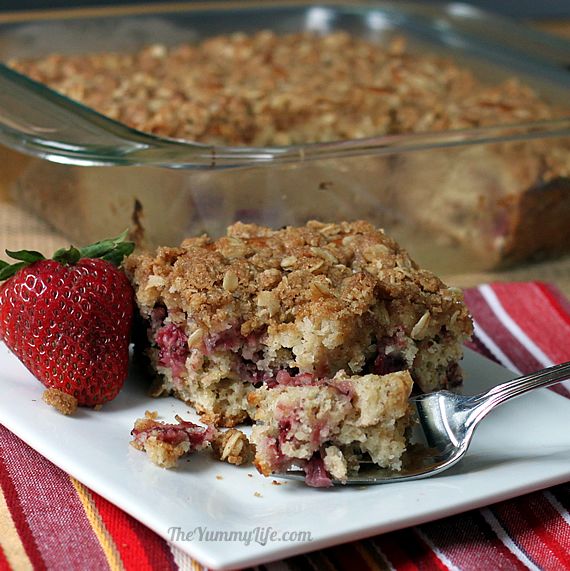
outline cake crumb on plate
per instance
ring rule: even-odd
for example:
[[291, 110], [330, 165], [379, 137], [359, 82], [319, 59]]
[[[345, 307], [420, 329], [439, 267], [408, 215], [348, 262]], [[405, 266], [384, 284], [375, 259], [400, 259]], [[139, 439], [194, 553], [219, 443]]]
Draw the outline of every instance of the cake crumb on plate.
[[49, 388], [43, 392], [42, 398], [44, 402], [56, 409], [59, 412], [67, 416], [74, 415], [77, 410], [78, 402], [75, 397], [57, 389]]

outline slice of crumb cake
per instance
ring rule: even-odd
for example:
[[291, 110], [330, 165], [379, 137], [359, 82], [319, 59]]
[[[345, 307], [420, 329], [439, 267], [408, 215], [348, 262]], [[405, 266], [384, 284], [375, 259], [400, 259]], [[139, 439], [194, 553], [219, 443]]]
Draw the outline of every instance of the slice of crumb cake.
[[427, 391], [461, 384], [462, 342], [472, 334], [472, 324], [460, 291], [446, 286], [433, 274], [419, 268], [396, 242], [366, 222], [325, 224], [313, 221], [302, 227], [290, 227], [275, 231], [268, 228], [238, 223], [228, 229], [227, 235], [215, 241], [205, 236], [187, 239], [178, 248], [163, 247], [152, 253], [140, 253], [130, 256], [124, 265], [133, 283], [140, 312], [148, 324], [149, 356], [160, 380], [155, 394], [170, 393], [193, 405], [210, 422], [230, 427], [250, 417], [247, 397], [257, 386], [276, 387], [296, 378], [313, 379], [331, 378], [341, 370], [350, 375], [385, 374], [408, 369], [419, 390]]
[[255, 465], [263, 475], [285, 471], [292, 466], [298, 466], [306, 470], [306, 484], [316, 487], [327, 487], [332, 485], [331, 477], [343, 482], [351, 472], [356, 472], [364, 456], [381, 467], [397, 470], [401, 469], [401, 457], [406, 448], [405, 430], [410, 422], [409, 398], [413, 383], [408, 371], [382, 375], [347, 376], [342, 371], [330, 379], [299, 378], [291, 379], [292, 384], [280, 385], [274, 388], [263, 387], [250, 394], [249, 401], [255, 408], [253, 415], [255, 422], [251, 438], [256, 448]]

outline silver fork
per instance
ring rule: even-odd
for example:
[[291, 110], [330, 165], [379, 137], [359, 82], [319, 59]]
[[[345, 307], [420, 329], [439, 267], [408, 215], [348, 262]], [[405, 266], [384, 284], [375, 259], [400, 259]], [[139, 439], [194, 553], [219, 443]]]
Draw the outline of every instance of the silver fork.
[[[564, 363], [497, 385], [486, 392], [471, 396], [464, 396], [445, 391], [439, 391], [412, 397], [410, 401], [416, 421], [413, 425], [408, 440], [410, 444], [403, 458], [403, 465], [401, 471], [394, 471], [378, 467], [370, 462], [362, 464], [359, 472], [351, 476], [344, 482], [333, 480], [334, 484], [360, 485], [392, 483], [431, 477], [452, 467], [464, 457], [472, 440], [475, 429], [483, 418], [500, 404], [534, 389], [551, 385], [570, 378], [570, 363]], [[273, 476], [289, 479], [304, 480], [306, 474], [301, 470], [290, 470]]]

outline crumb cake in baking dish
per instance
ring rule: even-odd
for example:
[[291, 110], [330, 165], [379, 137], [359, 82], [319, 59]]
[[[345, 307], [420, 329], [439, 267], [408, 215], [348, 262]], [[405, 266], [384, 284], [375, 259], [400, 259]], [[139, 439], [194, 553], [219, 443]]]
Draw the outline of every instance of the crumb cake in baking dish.
[[[135, 289], [137, 304], [148, 328], [148, 355], [158, 378], [152, 394], [172, 394], [195, 407], [206, 421], [221, 426], [232, 426], [260, 414], [248, 396], [259, 387], [268, 390], [300, 387], [309, 392], [324, 387], [332, 400], [339, 400], [338, 387], [361, 382], [374, 383], [376, 378], [396, 372], [409, 371], [418, 391], [429, 391], [461, 384], [462, 344], [472, 333], [472, 324], [460, 290], [445, 286], [435, 275], [419, 268], [402, 248], [382, 231], [365, 222], [328, 224], [313, 221], [302, 227], [289, 227], [279, 230], [239, 223], [228, 228], [227, 235], [216, 240], [203, 236], [187, 239], [178, 247], [160, 247], [156, 251], [132, 254], [124, 264]], [[349, 398], [346, 415], [364, 415]], [[337, 374], [349, 375], [347, 383], [339, 383]], [[367, 381], [350, 380], [356, 376], [365, 376]], [[357, 396], [358, 390], [350, 388], [349, 392]]]
[[[253, 34], [235, 33], [172, 46], [153, 44], [130, 53], [53, 54], [31, 59], [19, 58], [7, 62], [12, 68], [128, 126], [161, 136], [216, 145], [255, 146], [290, 145], [417, 133], [444, 132], [492, 126], [528, 124], [570, 116], [569, 107], [554, 104], [520, 78], [507, 75], [500, 81], [485, 81], [458, 60], [408, 46], [404, 37], [396, 37], [384, 44], [337, 30], [326, 34], [300, 33], [278, 35], [265, 29]], [[298, 202], [295, 193], [300, 184], [290, 171], [279, 171], [275, 198], [265, 187], [264, 178], [254, 172], [246, 194], [241, 173], [233, 173], [221, 198], [226, 223], [253, 211], [251, 221], [275, 224], [300, 223], [317, 216], [320, 186], [334, 180], [335, 191], [328, 201], [343, 200], [344, 215], [359, 219], [369, 215], [368, 203], [380, 203], [385, 210], [399, 214], [403, 223], [422, 227], [434, 236], [473, 254], [484, 269], [570, 251], [570, 143], [567, 137], [526, 137], [520, 141], [495, 142], [473, 141], [466, 146], [409, 152], [396, 148], [394, 157], [369, 157], [364, 169], [356, 159], [327, 163], [303, 164], [302, 179], [307, 190]], [[83, 241], [109, 232], [104, 221], [114, 220], [113, 231], [124, 226], [125, 218], [109, 212], [125, 212], [125, 198], [107, 197], [101, 209], [101, 172], [79, 171], [72, 182], [66, 169], [63, 182], [53, 180], [54, 170], [39, 164], [35, 176], [17, 189], [18, 200], [65, 232], [91, 232]], [[157, 243], [177, 243], [174, 226], [161, 220], [163, 202], [157, 201], [148, 177], [170, 178], [150, 168], [128, 182], [166, 239]], [[216, 224], [204, 219], [195, 194], [177, 180], [169, 186], [171, 214], [183, 224], [198, 212], [198, 223]], [[294, 197], [291, 211], [269, 217], [249, 205], [264, 199], [278, 200], [281, 195]], [[70, 229], [67, 212], [80, 212], [83, 222]], [[194, 175], [190, 187], [201, 188], [200, 175]], [[375, 223], [387, 223], [375, 213]], [[356, 180], [363, 191], [355, 192]]]
[[14, 69], [128, 126], [158, 135], [212, 144], [267, 146], [371, 137], [386, 134], [439, 131], [549, 119], [569, 113], [551, 105], [529, 86], [513, 77], [493, 84], [484, 83], [469, 69], [450, 58], [426, 51], [410, 50], [405, 37], [397, 36], [386, 44], [338, 31], [322, 34], [307, 32], [284, 34], [263, 30], [252, 34], [238, 33], [210, 37], [198, 42], [169, 46], [161, 44], [148, 45], [132, 53], [113, 52], [69, 55], [53, 54], [37, 58], [18, 58], [6, 62]]

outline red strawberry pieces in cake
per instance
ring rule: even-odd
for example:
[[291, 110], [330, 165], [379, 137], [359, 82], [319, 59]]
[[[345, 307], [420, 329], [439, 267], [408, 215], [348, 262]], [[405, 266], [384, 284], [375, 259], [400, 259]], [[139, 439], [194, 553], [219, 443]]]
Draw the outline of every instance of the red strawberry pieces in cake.
[[179, 415], [175, 416], [177, 423], [167, 423], [156, 420], [158, 413], [146, 411], [144, 418], [136, 420], [134, 427], [131, 433], [133, 437], [131, 445], [138, 450], [146, 452], [151, 461], [162, 468], [174, 468], [180, 458], [203, 450], [210, 449], [217, 460], [236, 465], [250, 463], [253, 458], [253, 449], [246, 435], [242, 432], [233, 428], [223, 432], [210, 425], [201, 426], [189, 421], [183, 420]]
[[251, 439], [256, 448], [255, 464], [260, 472], [265, 475], [286, 471], [290, 467], [296, 466], [306, 470], [306, 484], [316, 487], [330, 487], [333, 479], [344, 481], [350, 473], [358, 471], [361, 460], [367, 458], [379, 466], [394, 470], [401, 468], [401, 458], [406, 448], [405, 432], [410, 422], [410, 412], [408, 401], [412, 388], [412, 381], [408, 372], [396, 372], [384, 376], [370, 375], [349, 377], [341, 372], [331, 379], [278, 386], [274, 388], [261, 388], [249, 395], [249, 401], [255, 408], [253, 415], [255, 422]]
[[152, 462], [164, 468], [174, 468], [181, 457], [203, 449], [207, 448], [217, 435], [217, 430], [210, 426], [203, 427], [176, 416], [177, 423], [165, 423], [156, 420], [156, 413], [147, 412], [145, 417], [137, 420], [131, 433], [133, 437], [131, 445], [137, 449], [146, 452]]

